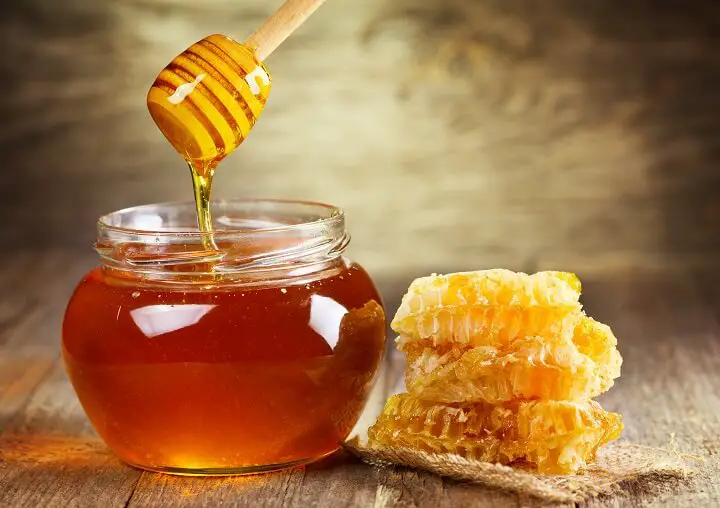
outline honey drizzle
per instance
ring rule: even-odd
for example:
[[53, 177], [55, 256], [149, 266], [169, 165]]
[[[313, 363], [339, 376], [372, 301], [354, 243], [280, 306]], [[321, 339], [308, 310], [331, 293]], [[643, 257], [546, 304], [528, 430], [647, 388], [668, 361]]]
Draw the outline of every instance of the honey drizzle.
[[193, 45], [173, 60], [158, 76], [148, 94], [148, 108], [155, 123], [171, 144], [186, 161], [191, 171], [199, 230], [202, 234], [202, 246], [207, 250], [218, 251], [214, 240], [210, 201], [213, 177], [219, 162], [240, 145], [250, 132], [264, 107], [271, 87], [271, 81], [268, 72], [251, 50], [225, 36], [211, 35]]
[[213, 237], [213, 224], [210, 203], [212, 186], [214, 174], [217, 164], [215, 162], [208, 164], [187, 160], [192, 178], [198, 228], [203, 233], [202, 238], [203, 249], [212, 250], [218, 250]]

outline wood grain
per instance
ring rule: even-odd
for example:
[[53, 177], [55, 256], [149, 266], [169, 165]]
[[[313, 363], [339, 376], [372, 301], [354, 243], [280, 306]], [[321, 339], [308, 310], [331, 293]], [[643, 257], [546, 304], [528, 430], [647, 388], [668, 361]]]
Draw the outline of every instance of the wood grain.
[[359, 507], [372, 506], [375, 492], [372, 474], [366, 466], [350, 460], [342, 454], [319, 463], [289, 472], [247, 477], [223, 478], [183, 478], [144, 474], [130, 501], [129, 506], [246, 506], [251, 507], [298, 506], [345, 506]]
[[[637, 485], [629, 485], [624, 505], [635, 506], [656, 502], [658, 496], [668, 506], [696, 505], [711, 506], [720, 500], [720, 462], [717, 454], [720, 432], [720, 399], [717, 389], [720, 366], [720, 328], [688, 277], [668, 280], [641, 277], [599, 282], [592, 286], [585, 299], [588, 313], [612, 325], [619, 340], [619, 347], [624, 359], [622, 375], [613, 389], [599, 399], [605, 407], [623, 414], [625, 426], [623, 437], [630, 441], [696, 455], [698, 459], [690, 459], [695, 470], [694, 488], [677, 492], [655, 486], [647, 491]], [[599, 502], [588, 505], [603, 505]]]
[[3, 436], [0, 441], [0, 505], [10, 507], [64, 507], [68, 506], [87, 507], [95, 506], [124, 507], [141, 473], [119, 463], [96, 438], [77, 438], [40, 434], [18, 437]]
[[0, 357], [0, 428], [6, 425], [7, 420], [19, 412], [26, 402], [29, 396], [48, 375], [57, 357], [57, 352], [55, 348], [42, 348], [22, 347], [13, 349], [11, 353], [8, 349], [3, 348]]

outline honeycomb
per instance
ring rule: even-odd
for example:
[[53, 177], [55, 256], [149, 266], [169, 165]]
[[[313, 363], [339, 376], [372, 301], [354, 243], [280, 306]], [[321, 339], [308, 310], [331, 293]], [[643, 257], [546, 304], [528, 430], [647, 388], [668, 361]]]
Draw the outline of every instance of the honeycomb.
[[589, 317], [583, 317], [579, 322], [573, 335], [573, 342], [581, 353], [591, 358], [598, 366], [597, 375], [609, 383], [608, 388], [613, 385], [612, 380], [620, 376], [622, 358], [617, 348], [617, 339], [609, 326], [598, 322]]
[[412, 282], [396, 315], [396, 319], [401, 318], [408, 314], [431, 311], [440, 308], [479, 304], [483, 305], [554, 306], [578, 303], [581, 287], [580, 281], [573, 273], [546, 271], [530, 275], [503, 269], [494, 269], [471, 272], [463, 272], [444, 275], [435, 275], [419, 278]]
[[533, 469], [540, 473], [563, 474], [576, 471], [593, 458], [598, 447], [618, 437], [622, 428], [620, 415], [604, 411], [595, 401], [574, 402], [566, 401], [516, 401], [498, 405], [485, 404], [445, 405], [419, 400], [407, 394], [399, 394], [389, 399], [381, 416], [368, 432], [370, 447], [405, 447], [432, 453], [451, 453], [477, 460]]
[[549, 307], [538, 306], [532, 307], [477, 305], [435, 309], [406, 315], [400, 319], [396, 318], [392, 323], [392, 329], [401, 336], [397, 346], [402, 350], [405, 344], [420, 339], [429, 339], [438, 345], [448, 343], [478, 346], [492, 346], [505, 343], [524, 336], [539, 336], [554, 340], [565, 340], [571, 337], [582, 315], [580, 304]]
[[391, 325], [399, 335], [396, 344], [407, 355], [406, 384], [409, 392], [391, 398], [377, 422], [369, 430], [369, 444], [374, 447], [395, 446], [437, 453], [452, 453], [473, 459], [535, 469], [542, 473], [574, 473], [593, 458], [598, 447], [619, 437], [622, 427], [620, 416], [606, 411], [591, 399], [609, 389], [620, 375], [622, 359], [617, 349], [617, 340], [609, 327], [585, 315], [579, 302], [581, 285], [576, 276], [565, 272], [541, 272], [531, 275], [499, 269], [425, 277], [412, 282]]
[[436, 343], [453, 342], [483, 346], [508, 341], [523, 335], [534, 335], [548, 337], [570, 337], [581, 315], [579, 300], [581, 286], [576, 276], [563, 272], [541, 272], [531, 275], [497, 269], [420, 278], [411, 284], [391, 325], [393, 329], [406, 340], [431, 337]]
[[406, 382], [409, 391], [413, 396], [438, 402], [483, 402], [496, 403], [517, 399], [579, 400], [592, 398], [608, 390], [620, 374], [621, 358], [615, 346], [617, 341], [609, 328], [586, 317], [582, 317], [571, 340], [563, 341], [551, 341], [535, 336], [516, 339], [499, 347], [487, 346], [468, 347], [443, 345], [437, 346], [430, 340], [413, 341], [403, 344], [407, 359]]

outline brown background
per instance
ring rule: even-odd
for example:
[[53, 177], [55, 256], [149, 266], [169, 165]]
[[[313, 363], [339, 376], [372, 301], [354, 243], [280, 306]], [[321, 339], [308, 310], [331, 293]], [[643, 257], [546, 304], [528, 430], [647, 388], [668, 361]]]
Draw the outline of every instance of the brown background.
[[[717, 132], [720, 125], [720, 4], [714, 1], [498, 0], [331, 0], [268, 61], [275, 83], [265, 114], [245, 145], [227, 160], [216, 181], [217, 196], [266, 196], [325, 200], [346, 208], [354, 238], [352, 253], [380, 279], [435, 271], [502, 266], [518, 269], [561, 268], [588, 274], [640, 269], [663, 270], [712, 265], [720, 247], [720, 143]], [[2, 80], [0, 144], [3, 161], [1, 220], [3, 248], [64, 246], [90, 248], [97, 215], [129, 205], [192, 197], [187, 169], [157, 131], [145, 108], [145, 93], [156, 74], [178, 51], [213, 31], [243, 39], [279, 2], [266, 0], [67, 0], [60, 2], [33, 0], [2, 7], [0, 74]]]

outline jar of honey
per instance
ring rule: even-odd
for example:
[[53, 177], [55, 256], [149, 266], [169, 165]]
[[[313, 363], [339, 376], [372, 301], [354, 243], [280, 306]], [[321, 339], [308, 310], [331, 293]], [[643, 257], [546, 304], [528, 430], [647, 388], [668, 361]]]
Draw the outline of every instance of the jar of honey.
[[213, 204], [214, 230], [211, 234], [197, 231], [194, 203], [146, 205], [119, 211], [99, 218], [96, 248], [102, 263], [81, 280], [67, 307], [63, 325], [62, 353], [70, 380], [94, 428], [116, 455], [128, 464], [148, 470], [180, 474], [241, 474], [279, 469], [313, 461], [334, 452], [351, 431], [362, 412], [384, 353], [386, 324], [380, 295], [364, 268], [343, 256], [349, 241], [342, 211], [332, 206], [310, 202], [235, 200]]

